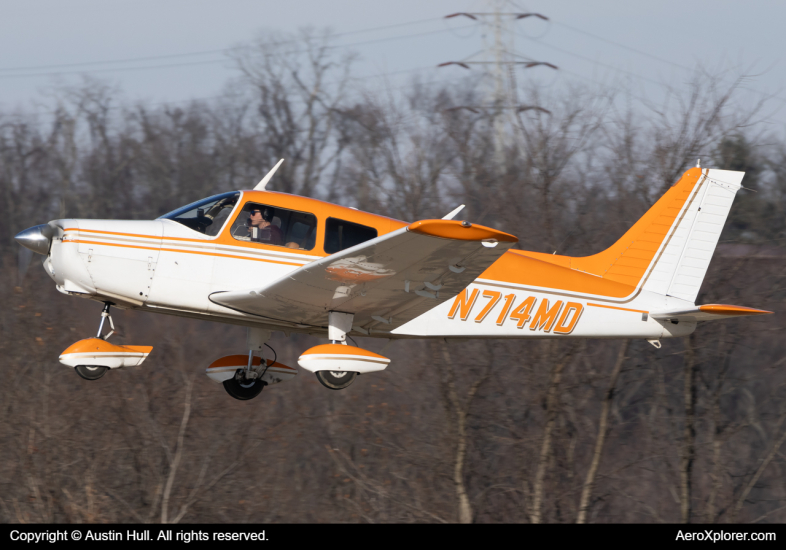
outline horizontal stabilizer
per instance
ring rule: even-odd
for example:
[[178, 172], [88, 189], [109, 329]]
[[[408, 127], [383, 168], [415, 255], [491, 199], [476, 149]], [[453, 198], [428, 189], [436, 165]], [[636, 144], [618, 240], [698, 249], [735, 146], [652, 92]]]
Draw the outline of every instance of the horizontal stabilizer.
[[649, 314], [653, 319], [664, 320], [704, 321], [726, 319], [730, 317], [769, 314], [774, 312], [740, 306], [720, 304], [708, 304], [686, 309], [663, 312], [653, 312]]

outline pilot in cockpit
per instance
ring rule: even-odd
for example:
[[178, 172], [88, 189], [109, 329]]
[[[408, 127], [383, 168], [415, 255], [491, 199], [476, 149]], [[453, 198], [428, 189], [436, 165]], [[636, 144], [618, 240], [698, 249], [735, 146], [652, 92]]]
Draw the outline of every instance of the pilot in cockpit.
[[283, 241], [283, 237], [281, 229], [272, 223], [273, 217], [273, 210], [269, 208], [252, 207], [249, 212], [248, 227], [248, 233], [251, 241], [264, 243], [274, 245], [281, 245]]

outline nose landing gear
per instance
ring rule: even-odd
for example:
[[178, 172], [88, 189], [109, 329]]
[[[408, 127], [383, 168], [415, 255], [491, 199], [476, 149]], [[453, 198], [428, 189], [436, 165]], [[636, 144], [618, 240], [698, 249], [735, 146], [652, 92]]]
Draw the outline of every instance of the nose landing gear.
[[[112, 304], [106, 301], [101, 314], [101, 321], [96, 337], [78, 341], [67, 348], [60, 356], [60, 362], [74, 369], [79, 376], [86, 380], [96, 380], [100, 378], [110, 369], [120, 368], [140, 365], [152, 350], [151, 346], [124, 346], [112, 344], [107, 341], [110, 336], [116, 332], [109, 310]], [[111, 330], [107, 335], [102, 335], [104, 324], [108, 317]]]
[[[101, 318], [96, 338], [106, 341], [111, 335], [115, 333], [115, 328], [109, 311], [112, 304], [109, 302], [105, 302], [104, 307], [101, 314]], [[104, 376], [110, 367], [99, 365], [77, 365], [74, 370], [80, 377], [86, 380], [97, 380]], [[111, 329], [105, 337], [102, 334], [104, 323], [108, 317]]]

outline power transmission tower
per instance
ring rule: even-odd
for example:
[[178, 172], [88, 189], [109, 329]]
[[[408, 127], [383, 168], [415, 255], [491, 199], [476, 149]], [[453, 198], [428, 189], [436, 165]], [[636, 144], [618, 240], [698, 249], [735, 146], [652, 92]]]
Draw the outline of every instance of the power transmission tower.
[[530, 17], [536, 17], [548, 22], [547, 16], [537, 13], [503, 12], [508, 0], [487, 0], [489, 12], [461, 12], [448, 15], [445, 19], [462, 16], [477, 21], [483, 26], [483, 35], [484, 47], [480, 55], [475, 54], [461, 61], [452, 61], [440, 64], [439, 67], [454, 65], [469, 69], [471, 65], [484, 65], [487, 71], [486, 104], [478, 106], [457, 106], [449, 110], [468, 109], [472, 111], [485, 110], [491, 113], [494, 138], [495, 164], [501, 172], [504, 168], [506, 125], [508, 112], [534, 109], [549, 112], [540, 107], [517, 105], [514, 66], [521, 65], [527, 68], [543, 65], [557, 70], [553, 64], [525, 59], [515, 53], [512, 26], [518, 20]]

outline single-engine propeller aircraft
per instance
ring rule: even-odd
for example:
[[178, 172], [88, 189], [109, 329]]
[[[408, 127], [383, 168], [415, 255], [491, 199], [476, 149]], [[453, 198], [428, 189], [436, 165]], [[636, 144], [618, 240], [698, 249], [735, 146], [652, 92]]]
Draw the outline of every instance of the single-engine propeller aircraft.
[[[110, 344], [114, 329], [109, 308], [113, 306], [248, 326], [248, 354], [226, 356], [210, 364], [205, 373], [241, 401], [257, 396], [264, 386], [295, 377], [296, 369], [259, 356], [273, 331], [300, 332], [329, 337], [330, 343], [306, 349], [297, 361], [329, 389], [347, 388], [358, 375], [384, 370], [390, 359], [346, 342], [349, 335], [382, 338], [643, 338], [659, 348], [661, 339], [689, 335], [699, 322], [772, 312], [739, 306], [694, 303], [744, 172], [691, 168], [611, 247], [592, 256], [572, 257], [512, 249], [519, 239], [499, 230], [453, 219], [464, 206], [441, 218], [409, 223], [308, 198], [270, 191], [265, 189], [282, 159], [253, 190], [226, 192], [185, 206], [151, 221], [60, 219], [24, 230], [15, 237], [21, 245], [44, 256], [43, 265], [61, 293], [104, 302], [97, 336], [76, 342], [64, 351], [59, 360], [90, 381], [110, 370], [142, 364], [153, 347]], [[103, 335], [107, 318], [112, 330]]]

